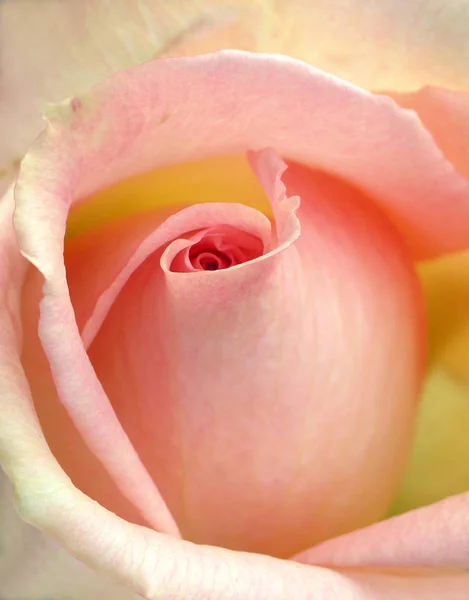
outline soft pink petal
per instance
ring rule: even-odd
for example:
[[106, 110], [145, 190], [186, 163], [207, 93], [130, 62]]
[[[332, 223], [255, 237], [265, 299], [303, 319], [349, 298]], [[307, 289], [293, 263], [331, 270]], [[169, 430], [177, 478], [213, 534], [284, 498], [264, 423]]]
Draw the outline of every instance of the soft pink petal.
[[402, 106], [416, 111], [423, 124], [432, 135], [445, 155], [463, 175], [469, 178], [469, 93], [453, 91], [432, 87], [426, 87], [414, 93], [400, 94], [392, 93], [393, 98]]
[[[469, 575], [463, 572], [387, 571], [351, 570], [339, 572], [319, 567], [314, 567], [254, 554], [233, 552], [225, 549], [198, 546], [133, 526], [98, 506], [94, 507], [87, 498], [79, 494], [69, 497], [64, 493], [56, 495], [50, 503], [47, 516], [40, 524], [51, 533], [69, 540], [68, 549], [81, 559], [88, 560], [90, 545], [95, 550], [93, 566], [103, 571], [101, 575], [83, 572], [63, 554], [59, 564], [52, 560], [49, 564], [52, 574], [61, 568], [71, 575], [85, 577], [90, 586], [84, 600], [102, 600], [98, 593], [114, 593], [113, 597], [127, 599], [124, 590], [106, 587], [106, 573], [147, 600], [311, 600], [324, 597], [330, 600], [413, 600], [418, 597], [427, 600], [440, 600], [443, 594], [449, 600], [465, 600], [469, 583]], [[22, 591], [21, 583], [10, 588], [14, 593]], [[70, 590], [63, 595], [74, 598]], [[40, 573], [35, 580], [41, 584]], [[107, 535], [97, 535], [105, 530]], [[79, 536], [75, 533], [79, 526]]]
[[410, 567], [469, 568], [469, 492], [442, 501], [423, 508], [417, 509], [339, 538], [328, 541], [311, 549], [296, 558], [302, 562], [341, 567], [368, 565], [398, 567]]
[[[85, 418], [92, 416], [92, 430], [98, 439], [102, 430], [96, 409], [91, 408], [86, 399], [76, 403], [70, 414], [58, 398], [57, 391], [48, 361], [43, 349], [38, 335], [39, 305], [42, 295], [43, 279], [41, 275], [31, 269], [28, 273], [23, 288], [21, 317], [24, 332], [21, 362], [26, 374], [34, 401], [34, 407], [39, 419], [41, 428], [51, 450], [60, 461], [62, 467], [80, 489], [106, 507], [129, 521], [142, 524], [154, 523], [154, 514], [145, 509], [140, 501], [132, 502], [132, 497], [136, 493], [142, 494], [142, 487], [136, 489], [135, 484], [129, 494], [125, 487], [126, 471], [129, 467], [129, 457], [122, 458], [118, 452], [116, 461], [121, 460], [124, 468], [122, 472], [111, 469], [100, 458], [87, 443], [87, 435], [83, 436], [77, 427], [81, 420], [73, 421], [74, 412], [82, 410]], [[150, 499], [154, 485], [150, 482]], [[161, 513], [165, 514], [166, 510], [163, 504]], [[130, 466], [134, 459], [130, 454]], [[109, 451], [116, 446], [110, 444]]]
[[[469, 231], [468, 182], [455, 171], [414, 115], [401, 109], [387, 98], [370, 94], [296, 61], [280, 57], [252, 55], [232, 51], [202, 57], [154, 61], [105, 81], [92, 93], [51, 109], [48, 114], [51, 131], [35, 145], [34, 155], [46, 152], [45, 146], [52, 144], [56, 157], [65, 156], [69, 159], [55, 164], [53, 179], [76, 181], [72, 196], [80, 198], [125, 177], [163, 165], [218, 154], [272, 146], [283, 156], [333, 172], [360, 187], [377, 201], [398, 225], [417, 257], [423, 258], [466, 247]], [[25, 166], [32, 181], [39, 182], [45, 175], [39, 167], [35, 176], [30, 157]], [[58, 210], [55, 199], [43, 200], [44, 212], [49, 215]]]
[[[36, 408], [45, 431], [51, 434], [50, 442], [54, 451], [61, 447], [61, 464], [70, 468], [67, 472], [76, 484], [113, 510], [133, 521], [147, 523], [160, 530], [178, 535], [178, 528], [148, 473], [131, 444], [107, 399], [87, 357], [85, 348], [80, 338], [72, 307], [68, 295], [64, 268], [57, 278], [44, 284], [38, 273], [30, 273], [23, 289], [22, 322], [25, 332], [22, 360], [36, 403]], [[45, 296], [41, 303], [41, 318], [37, 313], [43, 291]], [[47, 355], [42, 351], [41, 342]], [[61, 405], [57, 400], [58, 393]]]
[[[325, 569], [301, 566], [271, 558], [188, 544], [130, 524], [111, 514], [69, 485], [55, 464], [31, 412], [26, 409], [28, 401], [26, 394], [9, 405], [9, 419], [0, 411], [0, 444], [1, 456], [17, 486], [21, 515], [60, 540], [67, 540], [68, 550], [103, 573], [96, 573], [71, 557], [45, 534], [23, 524], [16, 531], [26, 545], [22, 549], [21, 560], [15, 568], [16, 558], [5, 563], [5, 551], [0, 556], [0, 569], [6, 569], [0, 583], [0, 594], [36, 600], [39, 594], [82, 600], [100, 600], [104, 597], [126, 600], [136, 597], [132, 590], [149, 600], [290, 600], [311, 600], [326, 593], [333, 600], [409, 599], [424, 592], [429, 600], [440, 598], [442, 589], [449, 600], [463, 600], [467, 586], [467, 574], [411, 574], [409, 579], [399, 575], [349, 573], [344, 575]], [[2, 494], [2, 515], [10, 526], [8, 542], [11, 551], [14, 516], [8, 512], [9, 497]], [[11, 364], [4, 363], [3, 373], [21, 381], [21, 375], [16, 376]], [[1, 349], [5, 349], [3, 328]], [[3, 394], [1, 407], [9, 397]], [[15, 436], [10, 439], [13, 422]], [[2, 534], [6, 531], [2, 522]]]
[[[39, 426], [20, 361], [20, 292], [28, 264], [19, 253], [12, 225], [13, 194], [11, 189], [0, 201], [0, 238], [1, 244], [0, 265], [0, 373], [2, 384], [0, 390], [0, 460], [3, 468], [15, 483], [16, 498], [23, 516], [33, 512], [35, 520], [40, 520], [41, 513], [53, 513], [52, 495], [59, 500], [66, 489], [73, 489], [67, 477], [59, 468], [45, 441]], [[9, 598], [16, 597], [36, 599], [40, 593], [50, 597], [65, 596], [78, 600], [97, 600], [109, 594], [114, 598], [130, 600], [132, 595], [120, 590], [110, 577], [97, 574], [69, 555], [45, 534], [21, 521], [12, 505], [12, 490], [1, 471], [0, 476], [0, 596]], [[93, 514], [94, 507], [90, 506], [89, 514]]]
[[[193, 546], [129, 524], [103, 509], [75, 490], [55, 489], [53, 496], [47, 495], [40, 461], [32, 461], [25, 455], [24, 469], [19, 469], [16, 459], [16, 476], [22, 470], [26, 478], [20, 487], [28, 494], [20, 497], [21, 514], [57, 538], [68, 540], [68, 550], [86, 562], [90, 562], [90, 548], [94, 549], [93, 565], [100, 573], [73, 558], [48, 535], [19, 521], [7, 503], [11, 501], [8, 486], [2, 487], [1, 517], [7, 520], [8, 530], [2, 520], [1, 534], [8, 533], [8, 547], [11, 552], [14, 532], [21, 544], [15, 547], [21, 551], [21, 560], [14, 556], [9, 563], [4, 550], [0, 556], [0, 593], [6, 596], [36, 600], [39, 594], [49, 597], [66, 597], [72, 600], [99, 600], [110, 597], [117, 600], [136, 600], [136, 593], [149, 600], [289, 600], [312, 600], [326, 593], [331, 600], [390, 600], [410, 600], [416, 597], [439, 600], [443, 589], [448, 600], [464, 600], [468, 582], [468, 574], [422, 573], [396, 574], [351, 572], [343, 574], [315, 567], [303, 567], [276, 559], [212, 548]], [[47, 449], [36, 426], [37, 436], [30, 437], [32, 422], [24, 418], [19, 420], [16, 433], [23, 443], [29, 439], [29, 448], [37, 459]], [[20, 447], [14, 443], [9, 445], [13, 452]], [[53, 471], [53, 460], [50, 454], [49, 471]], [[2, 459], [6, 457], [3, 446]]]

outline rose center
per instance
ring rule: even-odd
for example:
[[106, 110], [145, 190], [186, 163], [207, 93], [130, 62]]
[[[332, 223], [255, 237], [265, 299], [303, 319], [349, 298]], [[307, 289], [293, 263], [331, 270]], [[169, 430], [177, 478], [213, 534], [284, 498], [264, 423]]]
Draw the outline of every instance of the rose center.
[[262, 255], [264, 251], [263, 242], [256, 236], [228, 225], [223, 225], [202, 230], [190, 235], [188, 239], [193, 242], [190, 246], [179, 252], [172, 261], [170, 269], [176, 272], [211, 271], [223, 270], [254, 259]]
[[189, 259], [193, 267], [197, 270], [216, 271], [214, 270], [225, 269], [233, 265], [234, 261], [233, 255], [230, 251], [224, 252], [205, 244], [196, 244], [189, 249]]

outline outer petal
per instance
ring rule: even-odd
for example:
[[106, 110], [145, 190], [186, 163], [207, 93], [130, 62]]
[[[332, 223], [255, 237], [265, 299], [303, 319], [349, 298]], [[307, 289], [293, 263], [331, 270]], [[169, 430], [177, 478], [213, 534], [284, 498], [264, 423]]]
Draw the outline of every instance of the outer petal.
[[423, 392], [418, 426], [411, 460], [400, 490], [392, 510], [394, 514], [435, 502], [451, 495], [455, 495], [469, 490], [469, 439], [467, 434], [469, 426], [469, 366], [468, 362], [469, 342], [469, 254], [465, 252], [451, 255], [420, 265], [420, 273], [426, 298], [429, 327], [429, 357], [428, 372]]
[[453, 91], [432, 87], [426, 87], [416, 92], [404, 94], [392, 93], [392, 97], [402, 106], [416, 111], [423, 124], [432, 135], [445, 155], [465, 177], [469, 176], [469, 93]]
[[[242, 554], [235, 556], [230, 552], [214, 549], [211, 556], [204, 547], [200, 554], [175, 553], [173, 561], [180, 561], [178, 567], [164, 571], [165, 563], [164, 546], [159, 546], [150, 538], [145, 548], [145, 556], [134, 554], [143, 550], [135, 541], [136, 533], [132, 534], [133, 543], [127, 545], [126, 551], [133, 552], [132, 560], [141, 563], [124, 585], [113, 578], [92, 569], [73, 557], [50, 537], [20, 520], [12, 505], [11, 486], [2, 480], [0, 514], [2, 549], [0, 556], [0, 593], [2, 597], [35, 600], [39, 597], [50, 598], [68, 598], [72, 600], [101, 600], [108, 597], [117, 600], [136, 600], [142, 596], [132, 592], [131, 587], [137, 588], [146, 599], [165, 600], [172, 598], [179, 600], [289, 600], [293, 597], [308, 600], [314, 600], [319, 596], [334, 600], [413, 600], [417, 597], [427, 600], [439, 600], [443, 595], [450, 600], [465, 600], [469, 581], [467, 573], [411, 571], [391, 572], [370, 572], [350, 571], [341, 573], [314, 567], [298, 570], [281, 561]], [[108, 569], [117, 570], [120, 560], [115, 538], [110, 540], [109, 547], [117, 558], [107, 561]], [[152, 569], [152, 557], [156, 566], [163, 564], [163, 568]], [[96, 544], [96, 538], [88, 538], [88, 543]], [[197, 567], [202, 565], [206, 568], [197, 572]], [[10, 554], [14, 548], [18, 555]], [[191, 572], [194, 577], [186, 579]]]
[[137, 600], [136, 594], [120, 585], [110, 578], [90, 568], [72, 556], [52, 538], [21, 520], [14, 507], [12, 485], [0, 470], [0, 594], [2, 598], [21, 598], [25, 600], [37, 600], [37, 598], [66, 598], [72, 600], [101, 600], [106, 597], [115, 600]]
[[411, 567], [468, 568], [469, 562], [469, 492], [442, 501], [427, 507], [418, 509], [373, 525], [369, 527], [326, 542], [298, 556], [299, 561], [338, 567], [353, 567], [365, 565], [399, 567]]
[[[47, 503], [51, 494], [57, 494], [57, 500], [67, 487], [71, 487], [69, 480], [60, 470], [48, 448], [40, 429], [20, 362], [20, 350], [21, 334], [19, 313], [21, 285], [25, 275], [27, 266], [18, 249], [12, 225], [13, 195], [11, 190], [0, 202], [0, 239], [1, 243], [0, 266], [0, 371], [2, 383], [0, 391], [0, 459], [3, 467], [21, 491], [21, 500], [25, 511], [37, 500], [39, 504]], [[129, 600], [135, 596], [121, 589], [108, 577], [97, 574], [69, 555], [45, 534], [21, 521], [13, 508], [11, 486], [0, 470], [0, 594], [5, 597], [37, 598], [39, 593], [50, 597], [65, 596], [78, 600], [96, 600], [110, 594], [114, 598]], [[74, 590], [69, 589], [72, 580]]]
[[[94, 565], [149, 600], [189, 600], [289, 600], [293, 598], [308, 600], [327, 593], [331, 599], [365, 600], [395, 597], [402, 600], [424, 591], [427, 598], [436, 600], [442, 589], [450, 600], [462, 600], [467, 586], [467, 575], [411, 575], [409, 579], [393, 575], [341, 574], [314, 567], [302, 567], [276, 559], [190, 545], [132, 525], [118, 518], [70, 487], [48, 450], [28, 403], [27, 391], [15, 396], [15, 381], [21, 384], [22, 378], [14, 348], [6, 346], [5, 319], [2, 324], [2, 376], [10, 378], [7, 395], [3, 393], [1, 405], [4, 409], [9, 398], [8, 421], [2, 416], [0, 423], [0, 447], [3, 464], [9, 467], [10, 476], [16, 481], [22, 515], [67, 544], [68, 550], [86, 562], [90, 561], [90, 548], [94, 550]], [[38, 593], [63, 595], [78, 600], [96, 600], [109, 595], [123, 600], [134, 596], [107, 583], [106, 577], [93, 574], [71, 559], [46, 538], [42, 538], [37, 550], [41, 559], [50, 558], [42, 571], [36, 556], [33, 562], [34, 572], [24, 571], [24, 554], [22, 558], [21, 578], [16, 576], [16, 571], [1, 553], [0, 568], [8, 570], [0, 586], [1, 593], [35, 599]], [[1, 256], [14, 260], [15, 254], [11, 250]], [[6, 349], [13, 360], [4, 362]], [[15, 423], [15, 436], [10, 439], [12, 423]], [[12, 526], [15, 517], [8, 515], [7, 522]], [[27, 552], [32, 552], [33, 546], [29, 540]], [[75, 590], [67, 589], [71, 580]], [[2, 217], [2, 227], [9, 223]], [[68, 582], [60, 578], [68, 574]], [[2, 230], [2, 241], [7, 240]]]
[[[35, 600], [39, 597], [50, 598], [68, 598], [72, 600], [101, 600], [108, 597], [117, 600], [137, 600], [138, 595], [109, 577], [92, 569], [73, 557], [49, 536], [20, 520], [13, 507], [11, 486], [0, 472], [0, 538], [2, 550], [0, 554], [0, 593], [2, 597]], [[266, 599], [291, 600], [290, 591], [298, 589], [298, 577], [303, 571], [286, 569], [279, 577], [275, 572], [285, 564], [279, 561], [272, 562], [273, 571], [262, 578], [265, 570], [254, 556], [240, 555], [240, 562], [231, 562], [232, 572], [225, 572], [220, 579], [216, 572], [232, 557], [232, 553], [222, 552], [218, 557], [215, 549], [212, 564], [189, 583], [184, 578], [186, 572], [184, 564], [180, 565], [181, 577], [169, 581], [168, 574], [153, 573], [154, 586], [159, 581], [159, 592], [150, 597], [160, 600], [166, 600], [170, 597], [182, 600], [198, 598], [202, 600], [230, 600], [235, 597], [241, 600], [253, 600]], [[427, 572], [423, 571], [386, 573], [352, 571], [342, 574], [322, 569], [312, 568], [311, 576], [303, 583], [311, 588], [301, 596], [308, 600], [314, 600], [319, 593], [333, 600], [412, 600], [417, 597], [427, 600], [440, 600], [442, 593], [450, 600], [465, 600], [469, 576], [463, 573]], [[202, 577], [207, 577], [214, 586], [208, 591]], [[149, 543], [149, 554], [156, 548]], [[134, 573], [134, 586], [139, 577]], [[186, 558], [183, 553], [179, 560]], [[242, 590], [236, 591], [237, 584]], [[149, 573], [147, 583], [150, 588]], [[142, 572], [140, 579], [145, 579]], [[240, 581], [240, 574], [245, 581]]]

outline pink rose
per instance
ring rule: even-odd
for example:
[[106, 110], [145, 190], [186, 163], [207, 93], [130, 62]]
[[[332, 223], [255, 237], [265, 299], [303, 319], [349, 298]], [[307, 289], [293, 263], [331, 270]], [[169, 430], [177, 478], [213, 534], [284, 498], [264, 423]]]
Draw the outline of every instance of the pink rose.
[[[47, 109], [47, 128], [25, 154], [18, 177], [0, 202], [1, 253], [0, 372], [3, 380], [0, 419], [0, 459], [14, 489], [19, 516], [39, 530], [18, 527], [8, 502], [2, 503], [9, 551], [0, 563], [0, 596], [11, 597], [121, 598], [278, 600], [325, 598], [463, 598], [469, 589], [468, 498], [464, 493], [391, 519], [384, 518], [398, 490], [413, 442], [426, 348], [423, 294], [414, 264], [465, 251], [469, 244], [467, 151], [455, 135], [468, 109], [464, 95], [432, 89], [413, 94], [376, 95], [292, 58], [230, 51], [196, 57], [155, 60], [105, 80], [95, 88]], [[5, 482], [3, 495], [7, 501], [12, 488]]]

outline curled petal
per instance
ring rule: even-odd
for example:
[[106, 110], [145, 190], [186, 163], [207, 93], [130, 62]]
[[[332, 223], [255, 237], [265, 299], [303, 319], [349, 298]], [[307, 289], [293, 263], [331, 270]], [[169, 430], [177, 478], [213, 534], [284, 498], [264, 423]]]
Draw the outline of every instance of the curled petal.
[[189, 245], [185, 245], [184, 250], [175, 256], [168, 266], [170, 270], [180, 272], [203, 270], [216, 270], [225, 269], [255, 259], [263, 254], [263, 245], [260, 239], [256, 237], [226, 225], [210, 228], [200, 231], [189, 238]]
[[[371, 94], [292, 59], [227, 51], [201, 57], [154, 61], [106, 80], [92, 92], [50, 109], [47, 114], [50, 125], [49, 133], [41, 138], [25, 160], [17, 196], [19, 200], [27, 194], [27, 181], [37, 183], [46, 176], [33, 156], [54, 155], [57, 161], [53, 170], [53, 180], [68, 181], [69, 189], [53, 190], [42, 198], [40, 215], [46, 213], [63, 227], [70, 204], [126, 177], [172, 163], [272, 146], [281, 156], [331, 172], [353, 183], [374, 198], [402, 232], [415, 257], [421, 259], [466, 248], [469, 231], [467, 195], [469, 184], [444, 157], [432, 138], [414, 114], [401, 108], [388, 98]], [[42, 234], [22, 236], [22, 249], [33, 262], [38, 259], [36, 244]], [[49, 254], [50, 243], [41, 244], [41, 252]], [[17, 228], [22, 231], [20, 208], [17, 213]], [[58, 193], [64, 200], [60, 208], [55, 199]]]
[[414, 110], [418, 115], [424, 125], [432, 135], [445, 155], [464, 176], [469, 177], [469, 92], [460, 92], [433, 87], [427, 87], [412, 93], [391, 93], [390, 95], [403, 107]]
[[39, 4], [34, 0], [10, 1], [0, 2], [0, 36], [2, 40], [2, 99], [0, 105], [0, 127], [2, 134], [0, 145], [0, 195], [16, 174], [20, 162], [31, 143], [43, 129], [42, 113], [49, 102], [57, 102], [93, 85], [115, 73], [162, 55], [198, 54], [228, 47], [241, 47], [247, 50], [253, 49], [255, 36], [263, 10], [259, 4], [253, 7], [235, 5], [229, 0], [205, 0], [201, 2], [174, 1], [169, 4], [147, 0], [109, 4], [106, 0], [93, 0], [81, 3], [71, 3], [54, 0]]

